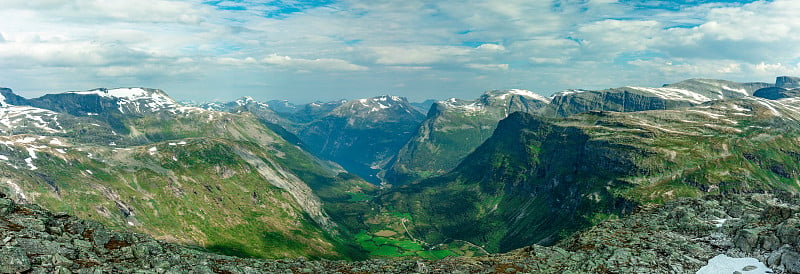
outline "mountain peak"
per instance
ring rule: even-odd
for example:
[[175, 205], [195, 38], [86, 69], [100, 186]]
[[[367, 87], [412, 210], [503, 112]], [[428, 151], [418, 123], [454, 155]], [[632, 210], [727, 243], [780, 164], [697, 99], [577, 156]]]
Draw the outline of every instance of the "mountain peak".
[[90, 95], [94, 95], [111, 100], [115, 101], [119, 107], [119, 111], [124, 113], [128, 112], [132, 113], [153, 112], [168, 109], [173, 109], [182, 105], [170, 97], [163, 91], [158, 89], [142, 88], [115, 88], [113, 89], [101, 88], [85, 91], [73, 91], [62, 93], [63, 94]]
[[420, 116], [424, 116], [412, 106], [410, 104], [405, 97], [389, 95], [383, 95], [374, 97], [358, 99], [346, 102], [332, 111], [331, 114], [338, 116], [367, 117], [373, 117], [377, 114], [383, 116], [393, 113], [399, 114], [402, 116], [410, 115], [415, 117]]
[[88, 95], [97, 95], [103, 97], [110, 97], [135, 100], [140, 99], [153, 98], [158, 97], [169, 98], [169, 100], [174, 102], [174, 100], [168, 97], [162, 90], [145, 88], [140, 88], [117, 88], [111, 89], [103, 88], [99, 88], [86, 91], [71, 91], [65, 93]]
[[543, 96], [534, 92], [528, 90], [518, 89], [509, 89], [505, 90], [493, 90], [485, 92], [484, 96], [501, 100], [505, 99], [509, 96], [520, 96], [525, 97], [529, 99], [532, 99], [545, 102], [550, 102], [550, 99]]
[[239, 106], [243, 106], [248, 104], [251, 103], [256, 103], [257, 101], [251, 97], [249, 96], [245, 96], [236, 100], [235, 103], [239, 105]]
[[11, 105], [25, 105], [26, 99], [14, 93], [12, 89], [8, 88], [0, 88], [0, 107], [5, 107]]
[[395, 96], [391, 95], [383, 95], [369, 98], [364, 98], [356, 100], [351, 101], [351, 105], [359, 105], [363, 107], [370, 108], [370, 111], [376, 111], [382, 109], [387, 109], [395, 107], [405, 108], [408, 102], [404, 97]]

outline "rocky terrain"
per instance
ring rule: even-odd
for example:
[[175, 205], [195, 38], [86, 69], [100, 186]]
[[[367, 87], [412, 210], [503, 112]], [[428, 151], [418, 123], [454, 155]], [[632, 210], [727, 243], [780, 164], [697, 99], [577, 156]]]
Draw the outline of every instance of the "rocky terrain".
[[765, 263], [776, 273], [800, 273], [800, 196], [789, 194], [738, 194], [722, 196], [709, 196], [699, 199], [682, 199], [662, 205], [650, 205], [637, 208], [635, 213], [621, 219], [607, 220], [592, 228], [564, 240], [552, 247], [532, 246], [501, 254], [477, 257], [452, 257], [434, 261], [424, 260], [374, 260], [350, 262], [344, 261], [293, 259], [271, 260], [246, 259], [215, 254], [198, 249], [157, 241], [146, 235], [114, 231], [96, 222], [83, 220], [61, 213], [53, 214], [35, 205], [20, 205], [0, 193], [0, 273], [309, 273], [691, 273], [706, 265], [709, 259], [721, 254], [737, 257], [754, 257]]

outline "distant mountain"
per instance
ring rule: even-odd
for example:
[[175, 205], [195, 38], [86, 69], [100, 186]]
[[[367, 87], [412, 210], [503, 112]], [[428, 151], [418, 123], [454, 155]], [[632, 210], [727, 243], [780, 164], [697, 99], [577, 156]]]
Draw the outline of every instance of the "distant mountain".
[[387, 95], [376, 97], [349, 101], [333, 109], [330, 113], [302, 126], [297, 135], [308, 147], [310, 151], [324, 158], [330, 159], [338, 163], [350, 171], [361, 176], [370, 182], [379, 183], [378, 174], [412, 135], [424, 118], [423, 114], [419, 112], [404, 98]]
[[271, 100], [266, 102], [266, 103], [269, 107], [271, 109], [277, 113], [281, 113], [292, 114], [297, 112], [300, 110], [299, 106], [293, 104], [286, 100]]
[[422, 102], [411, 102], [410, 104], [416, 108], [419, 112], [423, 113], [427, 113], [430, 109], [432, 105], [438, 101], [439, 100], [432, 99], [428, 99]]
[[792, 98], [800, 96], [800, 78], [794, 77], [785, 76], [777, 77], [775, 86], [761, 88], [754, 92], [753, 96], [774, 100], [782, 99], [787, 98]]
[[299, 107], [284, 101], [274, 100], [267, 103], [262, 103], [246, 98], [226, 103], [204, 104], [204, 108], [236, 113], [244, 111], [252, 113], [271, 129], [287, 140], [302, 147], [324, 159], [332, 161], [350, 171], [375, 184], [381, 183], [380, 174], [385, 166], [408, 139], [412, 132], [417, 129], [424, 116], [404, 98], [387, 95], [349, 101], [344, 100], [310, 103]]
[[[347, 100], [335, 100], [337, 101], [321, 102], [313, 102], [301, 106], [297, 106], [297, 110], [291, 113], [275, 111], [287, 119], [298, 124], [306, 124], [312, 122], [325, 116], [332, 112], [335, 109], [341, 106], [347, 102]], [[272, 110], [281, 109], [281, 107], [277, 107]]]
[[[38, 98], [27, 99], [14, 95], [10, 89], [3, 89], [0, 112], [0, 170], [4, 175], [0, 188], [19, 202], [36, 203], [48, 209], [99, 221], [109, 226], [147, 233], [160, 239], [200, 246], [226, 254], [275, 258], [301, 256], [337, 258], [357, 258], [361, 255], [342, 240], [348, 226], [340, 226], [328, 215], [342, 216], [336, 202], [371, 189], [370, 185], [312, 156], [269, 129], [250, 112], [226, 113], [179, 105], [161, 90], [138, 88], [120, 88], [50, 94]], [[241, 108], [253, 102], [244, 98]], [[343, 224], [353, 223], [341, 216]], [[323, 200], [335, 202], [323, 204]]]
[[571, 115], [593, 111], [607, 111], [630, 112], [650, 110], [658, 110], [673, 109], [698, 105], [708, 101], [743, 97], [752, 95], [757, 89], [770, 86], [772, 84], [760, 83], [739, 83], [721, 80], [701, 79], [690, 79], [679, 83], [671, 84], [658, 88], [634, 87], [623, 87], [597, 91], [589, 90], [568, 90], [557, 93], [553, 96], [551, 106], [543, 112], [545, 115], [566, 117]]
[[138, 88], [121, 88], [119, 89], [98, 89], [87, 91], [77, 91], [54, 94], [49, 94], [33, 99], [27, 99], [14, 95], [2, 95], [11, 99], [13, 105], [28, 106], [69, 114], [78, 117], [89, 117], [107, 123], [116, 131], [121, 134], [129, 134], [128, 130], [123, 121], [129, 117], [140, 117], [146, 114], [156, 114], [162, 111], [177, 112], [180, 105], [161, 90]]
[[410, 213], [406, 219], [414, 221], [407, 224], [412, 234], [431, 245], [457, 240], [467, 241], [493, 252], [501, 252], [532, 244], [552, 244], [561, 237], [611, 217], [628, 214], [637, 205], [662, 202], [682, 197], [694, 197], [713, 194], [760, 192], [800, 192], [800, 164], [800, 144], [795, 140], [800, 134], [800, 97], [775, 101], [752, 97], [707, 102], [700, 106], [670, 110], [622, 113], [616, 112], [594, 112], [562, 118], [548, 118], [517, 111], [501, 121], [493, 135], [447, 174], [393, 189], [382, 195], [378, 202], [384, 208]]
[[408, 142], [402, 148], [397, 155], [396, 159], [388, 170], [386, 178], [390, 182], [396, 184], [402, 184], [419, 179], [443, 174], [453, 168], [491, 135], [499, 121], [515, 111], [530, 112], [536, 112], [548, 105], [549, 99], [535, 93], [524, 90], [495, 90], [487, 92], [477, 99], [472, 101], [467, 101], [454, 98], [437, 102], [431, 107], [426, 119]]

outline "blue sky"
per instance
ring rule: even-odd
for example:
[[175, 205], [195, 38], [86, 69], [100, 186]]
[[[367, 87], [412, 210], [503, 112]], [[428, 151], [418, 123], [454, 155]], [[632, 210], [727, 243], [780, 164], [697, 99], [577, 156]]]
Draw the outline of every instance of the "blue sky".
[[177, 99], [228, 100], [247, 95], [260, 100], [281, 99], [300, 102], [397, 94], [418, 101], [427, 98], [474, 98], [489, 89], [523, 88], [547, 95], [568, 88], [596, 89], [623, 86], [657, 86], [690, 78], [713, 78], [740, 81], [772, 81], [777, 75], [800, 75], [800, 19], [800, 1], [784, 0], [762, 1], [557, 0], [547, 1], [519, 0], [423, 0], [269, 1], [247, 0], [181, 1], [159, 0], [121, 1], [85, 0], [0, 0], [0, 86], [10, 87], [24, 96], [36, 96], [49, 92], [107, 87], [140, 86], [163, 89]]

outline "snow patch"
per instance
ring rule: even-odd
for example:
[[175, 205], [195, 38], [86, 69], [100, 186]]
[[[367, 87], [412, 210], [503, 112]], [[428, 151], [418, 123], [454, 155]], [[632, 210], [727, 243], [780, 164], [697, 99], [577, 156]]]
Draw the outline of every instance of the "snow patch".
[[58, 113], [48, 110], [33, 107], [23, 106], [9, 106], [0, 107], [0, 131], [10, 131], [19, 128], [37, 128], [49, 133], [60, 133], [64, 132], [63, 129], [58, 121]]
[[550, 100], [547, 98], [541, 95], [528, 90], [516, 89], [512, 89], [508, 91], [511, 94], [517, 95], [530, 98], [541, 101], [549, 102]]
[[658, 88], [636, 87], [627, 87], [629, 88], [646, 92], [657, 96], [664, 99], [673, 100], [687, 101], [695, 104], [699, 104], [703, 102], [711, 101], [712, 99], [700, 94], [687, 90], [675, 88]]
[[734, 273], [735, 272], [739, 272], [743, 274], [770, 273], [774, 272], [761, 262], [754, 258], [733, 258], [726, 256], [728, 255], [721, 254], [709, 260], [708, 264], [696, 272], [698, 274]]
[[769, 103], [759, 100], [756, 101], [756, 102], [766, 107], [770, 110], [773, 115], [773, 116], [782, 117], [782, 114], [773, 106]]
[[33, 163], [33, 159], [29, 157], [24, 160], [28, 166], [31, 171], [39, 169]]
[[586, 90], [570, 89], [568, 90], [562, 91], [555, 94], [554, 93], [554, 97], [557, 96], [565, 96], [569, 95], [582, 93], [587, 92]]
[[739, 111], [742, 112], [749, 112], [753, 110], [746, 108], [745, 108], [735, 104], [732, 105], [733, 110]]
[[11, 191], [14, 192], [15, 196], [16, 194], [22, 202], [27, 202], [27, 197], [20, 187], [20, 186], [13, 182], [9, 180], [9, 181], [5, 182], [11, 187]]
[[720, 228], [726, 223], [728, 219], [722, 218], [713, 220], [712, 219], [712, 223], [714, 223], [715, 227]]
[[727, 86], [723, 85], [721, 88], [728, 91], [736, 92], [742, 94], [746, 96], [749, 96], [748, 92], [743, 88], [737, 89], [731, 88]]
[[137, 113], [145, 111], [158, 111], [164, 109], [173, 109], [180, 105], [175, 101], [161, 92], [155, 91], [150, 91], [140, 88], [120, 88], [105, 90], [101, 89], [86, 91], [69, 92], [67, 93], [86, 95], [96, 95], [107, 98], [115, 98], [119, 107], [118, 110], [124, 113], [126, 109]]
[[50, 140], [49, 143], [50, 144], [52, 145], [63, 146], [63, 143], [58, 139], [54, 138]]

